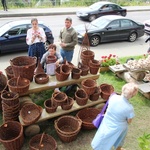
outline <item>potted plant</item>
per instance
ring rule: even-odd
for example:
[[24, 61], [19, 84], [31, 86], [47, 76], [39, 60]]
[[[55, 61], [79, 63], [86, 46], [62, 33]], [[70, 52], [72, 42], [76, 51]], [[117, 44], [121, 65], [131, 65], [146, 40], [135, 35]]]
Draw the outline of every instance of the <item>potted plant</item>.
[[109, 70], [109, 66], [114, 66], [112, 65], [118, 64], [118, 57], [115, 55], [109, 54], [109, 56], [102, 56], [100, 61], [101, 63], [101, 67], [100, 65], [101, 69], [100, 67], [100, 72], [107, 71]]

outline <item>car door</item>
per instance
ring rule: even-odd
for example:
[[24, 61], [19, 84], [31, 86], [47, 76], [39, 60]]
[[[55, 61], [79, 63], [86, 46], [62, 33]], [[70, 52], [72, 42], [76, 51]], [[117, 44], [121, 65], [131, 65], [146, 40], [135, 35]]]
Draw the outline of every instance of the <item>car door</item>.
[[121, 22], [120, 37], [122, 39], [127, 39], [129, 36], [132, 30], [134, 30], [134, 25], [132, 21], [127, 19], [123, 19], [119, 21]]
[[19, 51], [27, 49], [28, 45], [27, 47], [26, 40], [27, 26], [25, 25], [19, 25], [14, 27], [13, 27], [3, 35], [2, 34], [1, 41], [1, 49], [2, 53], [8, 52]]
[[109, 7], [111, 11], [109, 12], [110, 14], [108, 15], [120, 15], [119, 7], [118, 6], [113, 4], [109, 4]]
[[119, 34], [120, 36], [120, 21], [119, 20], [115, 20], [111, 22], [105, 27], [104, 32], [100, 33], [102, 34], [102, 40], [105, 41], [110, 41], [119, 40], [120, 39]]
[[106, 15], [108, 15], [110, 10], [109, 11], [109, 7], [108, 4], [106, 4], [102, 6], [99, 10], [98, 17]]

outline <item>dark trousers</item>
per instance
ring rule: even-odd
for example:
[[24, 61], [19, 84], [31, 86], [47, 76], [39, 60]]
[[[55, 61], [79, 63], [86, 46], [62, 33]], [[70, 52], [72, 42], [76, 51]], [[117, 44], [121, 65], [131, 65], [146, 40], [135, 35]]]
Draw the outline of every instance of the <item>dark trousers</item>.
[[6, 0], [1, 0], [3, 7], [4, 11], [8, 11], [7, 10]]
[[28, 56], [35, 57], [33, 56], [37, 57], [37, 61], [39, 57], [40, 59], [40, 61], [43, 55], [46, 51], [44, 45], [44, 43], [40, 42], [39, 43], [35, 43], [29, 46], [28, 51]]

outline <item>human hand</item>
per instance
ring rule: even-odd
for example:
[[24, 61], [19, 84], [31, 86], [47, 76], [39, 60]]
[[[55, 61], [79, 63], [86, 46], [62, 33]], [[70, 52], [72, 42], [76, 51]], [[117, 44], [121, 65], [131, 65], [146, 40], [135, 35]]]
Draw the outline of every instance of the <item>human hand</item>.
[[58, 60], [55, 62], [56, 66], [60, 65], [59, 64], [59, 60]]
[[62, 47], [66, 47], [66, 44], [64, 43], [60, 43], [61, 48]]

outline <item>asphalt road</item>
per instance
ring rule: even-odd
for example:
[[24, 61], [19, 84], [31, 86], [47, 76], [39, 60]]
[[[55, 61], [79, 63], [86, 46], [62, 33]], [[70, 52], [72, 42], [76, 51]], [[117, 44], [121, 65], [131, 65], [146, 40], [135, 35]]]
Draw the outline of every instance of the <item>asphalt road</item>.
[[[101, 45], [94, 47], [89, 48], [95, 52], [95, 59], [99, 59], [104, 55], [114, 54], [118, 56], [118, 57], [129, 56], [141, 55], [146, 53], [149, 46], [149, 44], [148, 43], [144, 43], [147, 37], [146, 35], [136, 40], [135, 42], [131, 43], [127, 41], [115, 42], [99, 44]], [[53, 32], [55, 38], [55, 42], [58, 46], [58, 48], [59, 50], [58, 37], [60, 29], [64, 26], [64, 20], [67, 16], [68, 15], [63, 15], [61, 16], [38, 16], [37, 18], [45, 22], [45, 24], [49, 25]], [[0, 70], [3, 71], [4, 71], [5, 68], [10, 65], [9, 62], [9, 60], [21, 55], [27, 55], [27, 52], [23, 52], [19, 53], [7, 54], [0, 56]], [[148, 11], [143, 11], [141, 12], [129, 12], [127, 16], [127, 17], [136, 21], [143, 22], [148, 19], [149, 19], [149, 13], [146, 12]], [[34, 17], [22, 17], [16, 18], [11, 17], [13, 18], [0, 18], [0, 24], [4, 24], [6, 22], [11, 20], [22, 19], [30, 19]], [[80, 45], [77, 45], [75, 49], [74, 57], [73, 59], [73, 63], [76, 65], [78, 61], [78, 57], [80, 49], [81, 48]], [[71, 18], [72, 16], [73, 22], [73, 26], [75, 26], [83, 23], [87, 23], [89, 22], [85, 22], [79, 19], [74, 15], [70, 15]]]

